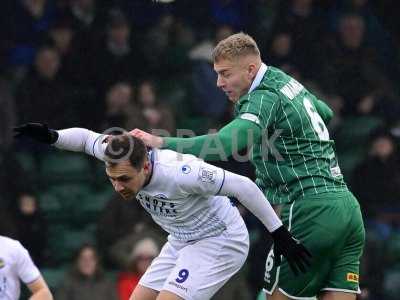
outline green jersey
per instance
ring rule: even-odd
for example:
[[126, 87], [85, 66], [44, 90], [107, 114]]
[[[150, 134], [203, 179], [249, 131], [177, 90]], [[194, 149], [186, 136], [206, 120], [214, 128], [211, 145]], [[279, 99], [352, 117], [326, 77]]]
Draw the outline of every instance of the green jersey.
[[235, 112], [236, 118], [249, 120], [257, 124], [263, 131], [263, 137], [253, 143], [251, 160], [256, 169], [256, 182], [272, 205], [291, 202], [297, 198], [308, 195], [347, 190], [335, 156], [334, 143], [330, 138], [324, 121], [330, 118], [332, 113], [328, 107], [319, 100], [300, 83], [277, 68], [268, 66], [266, 71], [258, 86], [247, 94], [241, 97], [235, 106]]

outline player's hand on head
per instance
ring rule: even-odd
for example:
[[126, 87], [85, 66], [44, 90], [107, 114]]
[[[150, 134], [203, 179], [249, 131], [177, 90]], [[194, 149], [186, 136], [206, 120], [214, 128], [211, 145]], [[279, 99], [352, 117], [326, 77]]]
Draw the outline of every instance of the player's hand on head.
[[20, 125], [13, 128], [15, 138], [28, 137], [33, 139], [39, 142], [48, 144], [52, 144], [56, 142], [58, 138], [58, 131], [51, 129], [49, 129], [47, 125], [42, 123], [27, 123]]
[[146, 146], [158, 148], [162, 147], [163, 143], [163, 139], [161, 137], [153, 135], [149, 133], [142, 130], [136, 128], [129, 132], [131, 135], [142, 140], [146, 145]]
[[281, 260], [281, 254], [285, 257], [291, 269], [297, 276], [300, 272], [305, 273], [311, 265], [311, 261], [312, 255], [304, 245], [302, 245], [300, 241], [294, 238], [288, 230], [283, 225], [273, 232], [272, 231], [272, 235], [274, 242], [274, 251], [275, 263], [280, 266]]

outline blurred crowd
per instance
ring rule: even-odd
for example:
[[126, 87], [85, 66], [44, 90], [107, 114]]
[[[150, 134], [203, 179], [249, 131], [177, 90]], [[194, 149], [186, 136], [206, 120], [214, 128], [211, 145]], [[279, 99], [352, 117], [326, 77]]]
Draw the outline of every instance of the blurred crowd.
[[[339, 162], [347, 182], [361, 203], [367, 229], [367, 243], [361, 267], [362, 299], [397, 299], [400, 286], [400, 168], [398, 151], [400, 134], [400, 22], [394, 7], [395, 1], [341, 0], [209, 0], [205, 1], [97, 0], [3, 0], [0, 7], [0, 233], [19, 239], [29, 251], [56, 293], [56, 299], [126, 299], [151, 261], [158, 253], [165, 237], [136, 202], [125, 202], [110, 191], [101, 166], [86, 157], [55, 153], [48, 147], [38, 146], [28, 141], [13, 141], [12, 128], [16, 124], [34, 121], [47, 123], [51, 128], [84, 127], [100, 132], [112, 127], [150, 129], [163, 129], [175, 136], [177, 128], [190, 129], [201, 135], [211, 128], [218, 129], [232, 118], [232, 106], [217, 87], [211, 52], [218, 41], [240, 30], [252, 35], [258, 43], [265, 63], [280, 68], [297, 79], [331, 107], [335, 115], [329, 126], [331, 136], [335, 139]], [[261, 223], [239, 206], [248, 226], [251, 237], [251, 250], [247, 265], [212, 299], [256, 299], [262, 285], [265, 260], [269, 238]], [[229, 161], [217, 163], [227, 169], [254, 178], [253, 168], [247, 163]]]

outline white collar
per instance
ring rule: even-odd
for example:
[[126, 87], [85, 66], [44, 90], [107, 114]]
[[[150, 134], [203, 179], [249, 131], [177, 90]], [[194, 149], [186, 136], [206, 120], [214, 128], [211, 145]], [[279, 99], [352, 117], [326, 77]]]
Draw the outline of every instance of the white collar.
[[249, 93], [253, 91], [261, 82], [268, 68], [264, 63], [262, 63], [257, 73], [255, 78], [252, 83], [248, 92]]

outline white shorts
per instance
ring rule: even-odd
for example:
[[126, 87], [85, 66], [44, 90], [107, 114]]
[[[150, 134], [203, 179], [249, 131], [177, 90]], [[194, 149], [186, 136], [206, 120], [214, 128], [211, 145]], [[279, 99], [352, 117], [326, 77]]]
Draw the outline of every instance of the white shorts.
[[206, 238], [193, 242], [183, 242], [169, 237], [168, 241], [163, 247], [158, 257], [154, 259], [151, 265], [142, 277], [139, 284], [157, 291], [166, 290], [171, 292], [186, 300], [203, 300], [210, 299], [234, 274], [238, 272], [243, 265], [247, 257], [249, 248], [249, 237], [247, 229], [242, 218], [238, 218], [235, 223], [229, 226], [221, 235], [214, 237]]

